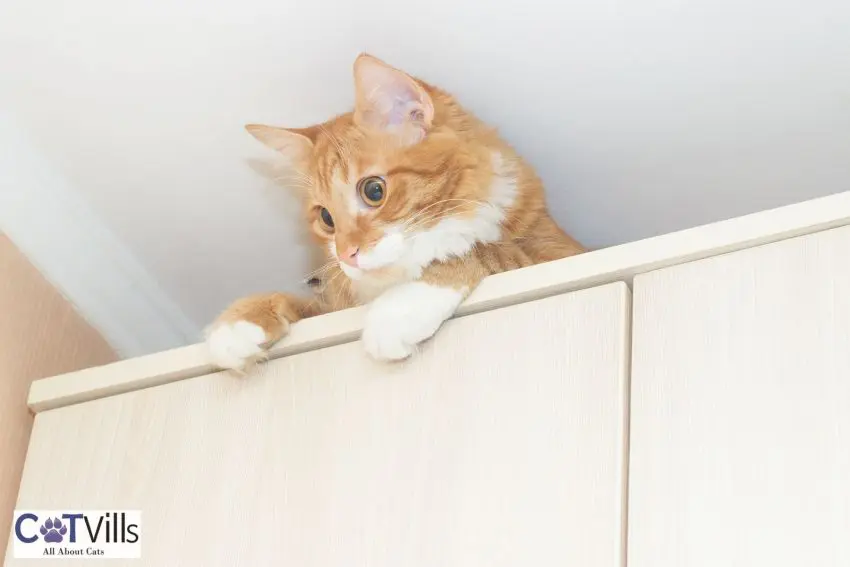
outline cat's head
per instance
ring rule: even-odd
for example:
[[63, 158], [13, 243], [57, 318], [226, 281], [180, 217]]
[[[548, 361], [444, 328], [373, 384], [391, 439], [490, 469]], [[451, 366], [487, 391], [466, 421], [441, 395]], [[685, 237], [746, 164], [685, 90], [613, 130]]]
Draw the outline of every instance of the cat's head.
[[[307, 222], [333, 258], [338, 259], [344, 272], [352, 279], [401, 268], [413, 271], [452, 251], [445, 248], [474, 244], [477, 218], [487, 196], [481, 193], [493, 174], [493, 152], [482, 138], [494, 135], [466, 112], [447, 94], [368, 55], [360, 55], [354, 63], [355, 109], [322, 124], [303, 128], [281, 128], [259, 125], [246, 126], [252, 135], [287, 158], [291, 184], [304, 189]], [[459, 231], [465, 241], [451, 243]], [[492, 230], [489, 226], [477, 229]]]

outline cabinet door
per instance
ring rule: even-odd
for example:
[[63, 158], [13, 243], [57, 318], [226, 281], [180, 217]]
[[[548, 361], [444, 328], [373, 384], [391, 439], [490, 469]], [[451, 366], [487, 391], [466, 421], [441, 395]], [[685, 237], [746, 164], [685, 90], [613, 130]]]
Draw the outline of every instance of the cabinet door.
[[634, 301], [629, 528], [629, 567], [789, 566], [846, 567], [850, 564], [850, 229], [845, 227], [649, 273], [634, 280]]
[[126, 565], [162, 565], [343, 567], [577, 565], [584, 567], [617, 567], [622, 564], [625, 425], [627, 376], [629, 292], [625, 284], [614, 284], [451, 320], [415, 359], [396, 365], [377, 364], [365, 357], [359, 341], [271, 361], [256, 375], [241, 380], [221, 373], [45, 412], [37, 415], [18, 506], [33, 509], [138, 509], [142, 511], [142, 560], [127, 560]]

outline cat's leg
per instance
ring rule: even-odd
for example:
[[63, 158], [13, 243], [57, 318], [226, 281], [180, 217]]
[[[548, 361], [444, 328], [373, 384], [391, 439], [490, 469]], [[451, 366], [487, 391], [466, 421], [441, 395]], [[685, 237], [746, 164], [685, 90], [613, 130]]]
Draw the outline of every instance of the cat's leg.
[[427, 267], [419, 280], [397, 285], [385, 291], [368, 306], [365, 318], [362, 339], [366, 352], [374, 359], [384, 361], [402, 360], [413, 354], [418, 344], [432, 337], [444, 322], [452, 316], [460, 304], [488, 273], [478, 258], [471, 254], [464, 257], [433, 264]]
[[209, 328], [207, 334], [207, 344], [213, 363], [224, 369], [242, 370], [249, 363], [263, 357], [267, 347], [288, 333], [290, 324], [305, 318], [320, 314], [323, 310], [316, 299], [310, 300], [282, 293], [270, 293], [254, 295], [238, 300], [225, 310]]

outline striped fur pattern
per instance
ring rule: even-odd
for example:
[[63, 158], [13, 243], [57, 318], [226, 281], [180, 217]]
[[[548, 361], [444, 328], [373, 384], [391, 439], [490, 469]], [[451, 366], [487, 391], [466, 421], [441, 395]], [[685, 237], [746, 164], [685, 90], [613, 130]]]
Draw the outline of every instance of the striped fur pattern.
[[452, 96], [369, 55], [361, 55], [354, 63], [355, 109], [323, 123], [305, 128], [281, 128], [262, 125], [247, 125], [250, 134], [285, 157], [290, 184], [300, 189], [304, 204], [304, 216], [316, 241], [326, 253], [327, 262], [311, 276], [315, 297], [301, 298], [281, 293], [261, 294], [236, 301], [211, 327], [208, 339], [213, 359], [221, 367], [239, 369], [263, 354], [264, 347], [284, 336], [290, 324], [298, 319], [369, 303], [363, 337], [367, 352], [378, 360], [397, 360], [409, 357], [420, 343], [430, 337], [484, 277], [491, 274], [582, 253], [583, 247], [559, 228], [547, 212], [542, 183], [530, 166], [492, 129], [463, 108]]

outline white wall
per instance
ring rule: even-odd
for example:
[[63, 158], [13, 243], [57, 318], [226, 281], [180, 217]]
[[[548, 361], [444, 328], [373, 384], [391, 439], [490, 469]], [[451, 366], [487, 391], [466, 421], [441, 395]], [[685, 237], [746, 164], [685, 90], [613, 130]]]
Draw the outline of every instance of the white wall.
[[[136, 254], [117, 238], [91, 208], [75, 186], [46, 159], [15, 120], [0, 110], [0, 229], [47, 279], [107, 338], [115, 352], [124, 357], [136, 356], [199, 340], [201, 336], [200, 324], [190, 320], [139, 260]], [[16, 277], [0, 271], [0, 279]]]
[[698, 0], [568, 1], [534, 0], [395, 2], [332, 0], [264, 0], [169, 2], [162, 0], [17, 0], [0, 4], [0, 104], [15, 115], [47, 156], [193, 319], [203, 324], [232, 298], [248, 291], [294, 286], [307, 269], [290, 198], [270, 186], [245, 160], [268, 155], [240, 129], [244, 122], [264, 121], [302, 126], [348, 109], [351, 102], [350, 63], [363, 49], [453, 91], [471, 109], [492, 122], [540, 169], [558, 219], [589, 246], [609, 245], [850, 188], [850, 3], [840, 0]]

